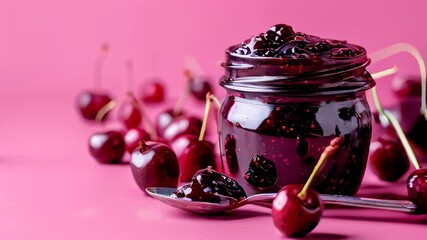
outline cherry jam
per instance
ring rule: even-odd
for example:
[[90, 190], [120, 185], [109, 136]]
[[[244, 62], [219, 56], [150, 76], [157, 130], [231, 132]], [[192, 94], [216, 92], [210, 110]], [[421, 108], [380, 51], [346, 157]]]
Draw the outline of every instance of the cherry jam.
[[342, 41], [325, 39], [293, 31], [290, 26], [279, 24], [239, 45], [232, 46], [226, 50], [225, 74], [219, 83], [228, 91], [220, 112], [219, 131], [223, 172], [239, 182], [249, 196], [260, 192], [275, 192], [287, 184], [302, 184], [306, 182], [321, 154], [333, 138], [341, 135], [344, 140], [336, 154], [327, 161], [312, 186], [321, 193], [348, 195], [354, 195], [359, 188], [365, 171], [371, 135], [371, 112], [364, 92], [374, 86], [375, 82], [365, 68], [370, 63], [364, 48]]

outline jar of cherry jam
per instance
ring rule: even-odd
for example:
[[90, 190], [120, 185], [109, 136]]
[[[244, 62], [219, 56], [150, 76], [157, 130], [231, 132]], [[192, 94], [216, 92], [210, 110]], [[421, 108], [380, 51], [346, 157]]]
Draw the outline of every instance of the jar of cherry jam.
[[312, 184], [313, 188], [322, 193], [353, 195], [358, 191], [365, 171], [371, 135], [371, 112], [364, 92], [373, 87], [375, 82], [365, 68], [369, 63], [365, 48], [342, 41], [327, 39], [296, 32], [288, 25], [280, 24], [272, 27], [267, 31], [240, 44], [229, 47], [226, 51], [226, 61], [222, 64], [226, 72], [219, 83], [228, 91], [220, 111], [219, 131], [223, 172], [237, 180], [249, 195], [262, 192], [274, 192], [288, 184], [304, 184], [311, 173], [321, 154], [334, 137], [343, 137], [339, 149], [326, 163]]

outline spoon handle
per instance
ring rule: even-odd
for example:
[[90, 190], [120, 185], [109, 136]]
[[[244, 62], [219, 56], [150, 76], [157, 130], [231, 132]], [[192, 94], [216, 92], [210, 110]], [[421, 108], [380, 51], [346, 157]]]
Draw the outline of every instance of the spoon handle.
[[321, 197], [325, 204], [343, 205], [348, 206], [358, 207], [371, 208], [389, 210], [405, 212], [411, 213], [417, 211], [417, 206], [410, 201], [400, 200], [391, 200], [379, 199], [363, 198], [348, 196], [321, 194]]
[[[418, 209], [416, 205], [409, 201], [403, 200], [388, 200], [384, 199], [362, 198], [350, 196], [334, 195], [324, 194], [320, 194], [322, 199], [325, 204], [341, 205], [354, 207], [369, 208], [388, 210], [412, 213], [416, 212]], [[268, 193], [266, 194], [260, 194], [249, 197], [248, 200], [250, 199], [250, 203], [266, 207], [271, 207], [271, 203], [277, 194], [273, 193]]]

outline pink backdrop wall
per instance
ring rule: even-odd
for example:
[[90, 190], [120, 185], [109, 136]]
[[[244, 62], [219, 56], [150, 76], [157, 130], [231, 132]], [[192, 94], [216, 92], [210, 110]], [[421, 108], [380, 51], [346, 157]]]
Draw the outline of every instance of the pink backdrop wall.
[[[91, 87], [93, 61], [101, 42], [108, 42], [111, 46], [111, 53], [105, 67], [105, 87], [112, 89], [119, 94], [125, 90], [124, 77], [125, 79], [124, 61], [130, 58], [135, 61], [135, 74], [138, 81], [153, 74], [160, 76], [171, 84], [182, 85], [183, 57], [189, 54], [194, 55], [208, 73], [216, 79], [222, 74], [218, 63], [222, 58], [225, 47], [266, 29], [271, 25], [282, 22], [293, 25], [296, 30], [328, 37], [344, 39], [365, 46], [369, 52], [396, 42], [407, 41], [419, 48], [423, 54], [427, 57], [427, 37], [426, 28], [427, 18], [425, 1], [372, 1], [368, 0], [348, 1], [290, 1], [276, 0], [254, 1], [202, 1], [190, 0], [186, 1], [96, 0], [87, 1], [77, 0], [42, 0], [36, 1], [25, 0], [3, 1], [0, 5], [0, 95], [33, 92], [77, 92], [82, 88]], [[156, 69], [153, 73], [151, 60], [154, 53], [156, 61]], [[415, 64], [409, 60], [408, 67]]]
[[[108, 42], [112, 48], [104, 69], [104, 87], [117, 97], [123, 96], [126, 89], [125, 78], [125, 60], [134, 59], [136, 81], [152, 75], [160, 76], [167, 83], [170, 99], [176, 98], [183, 88], [183, 58], [188, 55], [194, 55], [207, 73], [211, 75], [220, 97], [224, 93], [216, 83], [222, 72], [219, 66], [225, 47], [266, 30], [270, 26], [277, 23], [288, 23], [298, 31], [334, 38], [345, 39], [366, 47], [369, 52], [397, 42], [408, 42], [419, 48], [423, 55], [427, 58], [426, 1], [372, 1], [368, 0], [340, 1], [290, 1], [276, 0], [254, 1], [205, 1], [189, 0], [185, 1], [123, 0], [61, 0], [15, 0], [0, 2], [0, 108], [2, 112], [0, 120], [0, 144], [3, 154], [13, 154], [20, 150], [24, 141], [30, 137], [44, 140], [34, 141], [32, 151], [43, 153], [47, 151], [61, 153], [70, 149], [58, 140], [68, 136], [54, 137], [69, 127], [63, 124], [60, 116], [76, 115], [76, 126], [83, 126], [73, 106], [77, 92], [93, 86], [93, 64], [101, 43]], [[400, 74], [417, 73], [416, 61], [403, 53], [383, 63], [370, 66], [370, 70], [375, 71], [396, 64], [401, 68]], [[379, 82], [383, 100], [391, 100], [388, 90], [390, 78]], [[80, 149], [86, 153], [85, 139], [94, 129], [88, 128], [84, 136], [76, 135], [81, 143]], [[47, 120], [50, 128], [43, 128]], [[153, 55], [156, 60], [153, 68]]]

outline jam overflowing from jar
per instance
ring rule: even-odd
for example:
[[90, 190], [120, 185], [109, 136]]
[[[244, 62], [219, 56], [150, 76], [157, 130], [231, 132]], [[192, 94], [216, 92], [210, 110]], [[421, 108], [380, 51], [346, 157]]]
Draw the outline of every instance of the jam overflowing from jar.
[[206, 168], [198, 171], [192, 178], [190, 183], [183, 186], [177, 189], [175, 193], [170, 196], [172, 198], [178, 198], [190, 201], [209, 202], [214, 203], [218, 203], [226, 201], [230, 204], [233, 204], [247, 197], [245, 192], [238, 182], [229, 177], [214, 170], [210, 168]]
[[314, 181], [313, 186], [318, 192], [347, 195], [354, 195], [360, 186], [365, 170], [371, 135], [371, 115], [365, 92], [376, 84], [365, 68], [369, 63], [365, 48], [343, 41], [326, 39], [294, 31], [289, 25], [279, 24], [240, 44], [229, 47], [226, 52], [225, 74], [219, 83], [228, 91], [221, 108], [219, 125], [221, 154], [225, 173], [240, 183], [248, 195], [263, 192], [274, 192], [288, 184], [301, 184], [305, 183], [323, 151], [332, 139], [338, 136], [343, 137], [344, 141], [335, 155], [327, 161], [320, 174]]

